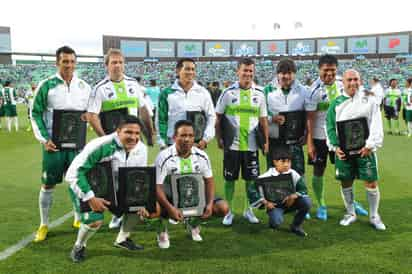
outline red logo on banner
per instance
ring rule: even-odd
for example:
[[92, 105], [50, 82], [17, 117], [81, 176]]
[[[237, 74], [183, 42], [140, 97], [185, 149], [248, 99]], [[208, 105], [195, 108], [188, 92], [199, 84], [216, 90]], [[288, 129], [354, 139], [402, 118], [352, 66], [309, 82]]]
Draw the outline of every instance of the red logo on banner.
[[271, 52], [275, 52], [277, 49], [277, 47], [275, 43], [271, 43], [269, 46], [269, 48]]
[[400, 45], [400, 39], [398, 38], [392, 38], [394, 39], [390, 39], [389, 42], [389, 48], [393, 49], [394, 48]]

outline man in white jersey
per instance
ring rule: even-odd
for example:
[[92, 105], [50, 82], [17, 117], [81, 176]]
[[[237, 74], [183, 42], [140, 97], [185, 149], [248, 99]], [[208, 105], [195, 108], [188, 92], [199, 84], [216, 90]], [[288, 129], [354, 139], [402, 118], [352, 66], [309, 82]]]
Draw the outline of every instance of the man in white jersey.
[[[213, 214], [227, 214], [228, 211], [226, 202], [220, 199], [214, 199], [215, 186], [213, 177], [212, 168], [209, 158], [204, 151], [194, 146], [194, 130], [193, 125], [190, 121], [184, 120], [180, 120], [175, 123], [174, 128], [174, 145], [168, 147], [160, 152], [155, 161], [157, 186], [156, 188], [158, 201], [162, 207], [162, 217], [167, 218], [169, 217], [177, 221], [185, 221], [182, 212], [171, 203], [170, 179], [170, 175], [177, 174], [189, 174], [194, 173], [201, 174], [205, 182], [206, 204], [203, 215], [199, 218], [193, 217], [186, 219], [187, 229], [193, 240], [197, 242], [202, 241], [200, 234], [200, 223], [202, 219], [207, 219]], [[169, 248], [170, 244], [167, 228], [167, 222], [162, 222], [157, 239], [159, 247], [163, 249]]]
[[[70, 195], [77, 212], [81, 217], [81, 225], [77, 235], [77, 238], [70, 256], [73, 262], [77, 263], [82, 262], [85, 258], [85, 251], [87, 242], [96, 232], [101, 227], [104, 217], [103, 212], [108, 209], [110, 202], [101, 197], [97, 197], [91, 188], [87, 178], [87, 173], [100, 163], [110, 162], [114, 175], [114, 180], [118, 180], [120, 167], [128, 167], [147, 166], [147, 148], [140, 140], [141, 127], [142, 127], [140, 120], [135, 116], [130, 115], [125, 117], [114, 133], [95, 139], [88, 143], [80, 154], [74, 159], [67, 172], [66, 179], [70, 184]], [[160, 212], [160, 207], [157, 206], [157, 212], [153, 212], [149, 215], [146, 209], [140, 209], [137, 214], [131, 213], [125, 214], [122, 225], [114, 244], [115, 247], [121, 248], [132, 251], [141, 250], [143, 246], [136, 244], [131, 240], [130, 235], [138, 220], [138, 215], [142, 218], [151, 218], [158, 217]], [[81, 212], [81, 202], [86, 202], [90, 207], [91, 211], [87, 212]]]
[[[134, 78], [129, 77], [124, 74], [125, 68], [124, 57], [120, 50], [116, 49], [109, 49], [105, 57], [105, 64], [107, 69], [108, 75], [95, 86], [91, 94], [87, 109], [88, 113], [88, 120], [99, 137], [113, 132], [105, 132], [102, 126], [99, 114], [102, 113], [124, 109], [131, 115], [140, 116], [148, 132], [153, 132], [152, 122], [150, 117], [151, 111], [144, 98], [144, 95], [140, 85]], [[120, 227], [121, 219], [113, 216], [112, 222], [109, 224], [109, 228], [116, 228]], [[151, 136], [147, 143], [152, 144]], [[116, 128], [116, 125], [111, 125], [111, 128]]]
[[[259, 200], [259, 193], [257, 192], [254, 180], [259, 176], [259, 165], [258, 148], [255, 131], [259, 125], [264, 140], [262, 142], [264, 154], [268, 152], [268, 131], [267, 110], [265, 97], [263, 93], [263, 88], [256, 86], [253, 82], [255, 71], [255, 62], [249, 58], [243, 58], [238, 62], [237, 71], [238, 81], [228, 88], [224, 90], [218, 100], [216, 108], [216, 135], [219, 148], [224, 149], [224, 161], [225, 197], [229, 204], [232, 211], [233, 209], [233, 200], [235, 188], [235, 183], [239, 176], [240, 168], [242, 171], [242, 177], [245, 181], [246, 196], [245, 199], [244, 217], [251, 223], [260, 223], [254, 214], [250, 205]], [[221, 132], [221, 123], [223, 118], [227, 120], [230, 124], [233, 131], [233, 140], [230, 146], [224, 147], [223, 136], [227, 132]], [[223, 225], [232, 225], [234, 215], [231, 210], [223, 220]]]
[[[43, 145], [42, 184], [39, 195], [39, 200], [40, 216], [41, 222], [36, 234], [34, 241], [39, 242], [45, 240], [48, 232], [49, 216], [49, 211], [52, 205], [53, 197], [53, 192], [56, 184], [61, 183], [63, 179], [63, 175], [79, 151], [75, 149], [58, 150], [52, 140], [53, 110], [71, 110], [86, 111], [91, 90], [89, 85], [84, 81], [78, 78], [74, 73], [76, 62], [76, 55], [74, 50], [69, 47], [65, 46], [60, 48], [56, 51], [56, 63], [58, 71], [56, 74], [40, 82], [36, 90], [30, 117], [34, 134], [37, 140]], [[79, 217], [76, 213], [73, 225], [77, 226], [79, 222]]]
[[11, 132], [12, 124], [13, 121], [14, 123], [16, 132], [17, 130], [18, 132], [18, 118], [16, 105], [17, 95], [16, 90], [12, 85], [10, 81], [6, 81], [4, 85], [3, 91], [3, 95], [4, 105], [3, 104], [4, 113], [6, 117], [7, 127], [9, 132]]
[[209, 92], [195, 81], [196, 71], [196, 65], [194, 60], [190, 58], [183, 58], [178, 60], [176, 67], [177, 78], [171, 86], [163, 90], [159, 96], [158, 107], [156, 113], [156, 128], [159, 145], [163, 148], [169, 145], [173, 144], [173, 132], [175, 123], [180, 120], [184, 120], [188, 119], [188, 112], [199, 112], [203, 113], [206, 119], [206, 127], [202, 136], [195, 141], [195, 145], [201, 149], [205, 149], [208, 143], [214, 138], [215, 132], [214, 126], [215, 124], [215, 113], [212, 99]]
[[[328, 155], [331, 163], [334, 164], [335, 153], [329, 151], [326, 141], [326, 116], [329, 105], [334, 100], [341, 94], [343, 86], [341, 81], [336, 79], [338, 61], [336, 57], [332, 55], [327, 54], [320, 57], [318, 65], [319, 71], [319, 77], [312, 85], [310, 91], [310, 98], [308, 106], [307, 119], [308, 126], [307, 139], [307, 145], [309, 164], [313, 166], [312, 188], [318, 203], [318, 207], [316, 215], [318, 219], [326, 221], [328, 216], [327, 213], [327, 208], [324, 196], [324, 174], [327, 164]], [[355, 206], [357, 214], [362, 215], [367, 215], [367, 211], [362, 208], [360, 204], [355, 202]]]
[[[383, 140], [383, 131], [381, 114], [379, 108], [374, 99], [367, 96], [360, 91], [361, 79], [360, 75], [356, 70], [350, 69], [343, 74], [344, 92], [332, 101], [328, 109], [326, 121], [327, 123], [327, 139], [329, 147], [336, 153], [335, 165], [336, 171], [336, 179], [341, 182], [341, 192], [347, 212], [339, 224], [345, 227], [356, 221], [357, 217], [355, 212], [352, 186], [355, 178], [357, 178], [364, 181], [369, 204], [370, 222], [377, 230], [385, 230], [386, 226], [382, 222], [378, 212], [380, 198], [380, 194], [377, 182], [378, 178], [378, 167], [376, 153], [377, 148], [382, 146]], [[365, 139], [365, 145], [359, 150], [358, 155], [352, 155], [344, 151], [338, 134], [337, 123], [358, 118], [365, 118], [369, 132], [369, 136]]]

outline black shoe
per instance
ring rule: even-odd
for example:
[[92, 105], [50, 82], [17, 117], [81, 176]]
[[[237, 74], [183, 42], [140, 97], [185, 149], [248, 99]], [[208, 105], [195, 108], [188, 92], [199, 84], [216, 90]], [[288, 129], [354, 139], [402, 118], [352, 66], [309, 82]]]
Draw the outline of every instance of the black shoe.
[[302, 237], [306, 237], [307, 235], [307, 234], [303, 229], [303, 228], [299, 226], [295, 226], [291, 225], [290, 228], [291, 232], [297, 235], [298, 236]]
[[82, 247], [78, 246], [75, 245], [72, 250], [70, 256], [70, 257], [74, 263], [78, 263], [82, 262], [85, 258], [85, 248], [83, 245]]
[[114, 243], [114, 246], [120, 248], [126, 249], [130, 251], [141, 250], [145, 249], [140, 245], [139, 244], [135, 244], [131, 239], [128, 238], [124, 241], [119, 243], [117, 242]]

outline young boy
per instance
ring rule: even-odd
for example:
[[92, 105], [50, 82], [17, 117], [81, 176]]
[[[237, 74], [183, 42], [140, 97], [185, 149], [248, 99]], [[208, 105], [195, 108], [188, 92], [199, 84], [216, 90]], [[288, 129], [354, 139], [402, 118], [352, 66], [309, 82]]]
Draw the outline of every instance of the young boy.
[[296, 211], [296, 214], [290, 228], [291, 232], [299, 236], [304, 237], [308, 234], [303, 230], [302, 225], [306, 215], [309, 211], [311, 207], [311, 201], [307, 193], [307, 188], [305, 184], [304, 178], [299, 175], [295, 170], [291, 169], [291, 153], [287, 147], [283, 147], [272, 151], [272, 159], [274, 167], [272, 167], [265, 173], [258, 177], [261, 178], [274, 176], [275, 177], [284, 174], [291, 174], [295, 191], [295, 193], [291, 194], [284, 199], [281, 204], [276, 204], [263, 199], [262, 203], [265, 205], [269, 219], [269, 224], [271, 228], [276, 229], [283, 223], [283, 214], [292, 211]]

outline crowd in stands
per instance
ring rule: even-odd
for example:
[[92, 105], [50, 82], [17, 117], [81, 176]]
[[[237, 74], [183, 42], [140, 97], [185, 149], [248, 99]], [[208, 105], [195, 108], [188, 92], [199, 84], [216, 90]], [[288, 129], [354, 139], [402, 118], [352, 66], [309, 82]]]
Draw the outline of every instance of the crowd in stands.
[[[384, 59], [345, 60], [341, 60], [338, 67], [338, 75], [349, 68], [353, 68], [359, 71], [363, 77], [364, 84], [367, 88], [369, 80], [375, 77], [379, 78], [384, 87], [388, 87], [388, 81], [392, 78], [401, 79], [405, 79], [411, 76], [412, 68], [412, 62], [399, 62], [393, 58], [389, 59]], [[10, 80], [20, 90], [27, 89], [32, 82], [36, 83], [45, 78], [55, 73], [55, 67], [54, 63], [44, 63], [7, 65], [0, 65], [0, 81]], [[154, 79], [161, 88], [168, 87], [175, 78], [175, 62], [148, 63], [138, 62], [126, 63], [126, 74], [133, 77], [141, 76], [144, 86], [148, 86], [150, 80]], [[207, 87], [211, 82], [218, 82], [221, 89], [224, 81], [236, 81], [236, 61], [219, 61], [217, 62], [197, 62], [197, 80]], [[106, 73], [105, 68], [103, 63], [81, 63], [77, 65], [77, 72], [80, 77], [85, 80], [92, 86], [102, 79]], [[265, 60], [258, 60], [256, 66], [256, 82], [260, 85], [265, 85], [273, 79], [273, 73], [277, 65], [277, 61]], [[307, 61], [296, 61], [298, 68], [297, 75], [297, 79], [304, 83], [309, 79], [313, 81], [317, 78], [317, 62], [311, 60]], [[403, 81], [399, 81], [402, 87]]]

